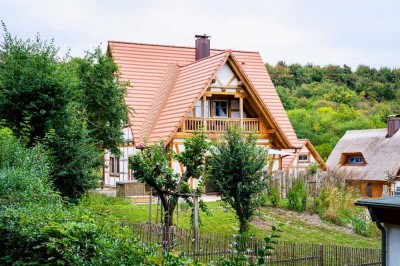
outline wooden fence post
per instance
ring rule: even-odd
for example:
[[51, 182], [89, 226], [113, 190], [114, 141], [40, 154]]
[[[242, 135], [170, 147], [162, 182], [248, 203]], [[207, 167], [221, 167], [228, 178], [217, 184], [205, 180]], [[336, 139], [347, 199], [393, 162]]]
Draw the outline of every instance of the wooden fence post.
[[194, 232], [194, 251], [195, 257], [197, 256], [199, 243], [198, 230], [198, 196], [194, 194], [193, 199], [194, 206], [193, 211], [194, 212], [193, 214], [194, 222], [193, 220]]
[[152, 196], [152, 189], [150, 191], [149, 200], [149, 204], [150, 204], [149, 208], [149, 212], [150, 218], [149, 219], [150, 227], [152, 224], [152, 199], [153, 201]]
[[308, 208], [308, 187], [309, 183], [308, 181], [308, 177], [306, 177], [305, 182], [305, 191], [306, 195], [305, 204], [305, 212], [307, 212]]
[[324, 246], [325, 245], [321, 244], [319, 246], [318, 256], [319, 260], [318, 264], [319, 266], [323, 266], [324, 264]]

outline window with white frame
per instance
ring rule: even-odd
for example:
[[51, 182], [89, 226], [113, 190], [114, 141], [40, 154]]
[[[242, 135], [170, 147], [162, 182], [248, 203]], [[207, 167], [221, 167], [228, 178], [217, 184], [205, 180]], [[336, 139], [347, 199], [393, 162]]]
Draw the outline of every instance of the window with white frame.
[[[188, 117], [204, 117], [203, 110], [203, 99], [200, 99], [196, 104], [193, 110], [189, 113]], [[206, 101], [206, 112], [205, 117], [209, 117], [210, 116], [209, 114], [210, 110], [209, 105], [210, 100], [208, 98]]]

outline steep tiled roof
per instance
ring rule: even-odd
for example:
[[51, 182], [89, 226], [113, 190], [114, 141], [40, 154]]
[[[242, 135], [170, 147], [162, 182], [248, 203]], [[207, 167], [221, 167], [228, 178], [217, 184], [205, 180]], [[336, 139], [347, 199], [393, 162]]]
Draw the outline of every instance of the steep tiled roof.
[[150, 136], [150, 141], [156, 141], [161, 138], [166, 137], [165, 142], [169, 142], [172, 137], [183, 121], [188, 113], [193, 109], [196, 103], [204, 93], [210, 84], [212, 79], [217, 71], [225, 62], [229, 54], [228, 52], [223, 52], [216, 55], [208, 57], [185, 66], [181, 67], [179, 75], [176, 80], [174, 87], [165, 103], [165, 105], [158, 119]]
[[119, 67], [121, 81], [129, 81], [131, 85], [127, 90], [126, 103], [135, 111], [130, 118], [135, 144], [141, 143], [146, 135], [152, 143], [161, 138], [167, 141], [172, 137], [183, 120], [207, 87], [219, 67], [226, 61], [227, 57], [231, 56], [245, 76], [276, 125], [278, 130], [291, 146], [295, 146], [298, 140], [277, 93], [267, 72], [259, 53], [238, 51], [211, 50], [211, 56], [202, 60], [195, 61], [195, 49], [191, 47], [170, 46], [119, 42], [110, 41], [108, 45], [112, 56]]

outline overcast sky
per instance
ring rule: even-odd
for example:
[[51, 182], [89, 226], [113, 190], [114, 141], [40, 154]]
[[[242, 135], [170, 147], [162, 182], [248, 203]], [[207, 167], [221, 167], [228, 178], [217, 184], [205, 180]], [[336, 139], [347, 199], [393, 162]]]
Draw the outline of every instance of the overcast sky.
[[63, 52], [70, 48], [72, 55], [81, 56], [83, 52], [101, 44], [104, 49], [108, 40], [193, 46], [195, 34], [211, 34], [211, 47], [215, 48], [259, 51], [264, 61], [274, 64], [280, 59], [289, 63], [310, 63], [322, 65], [332, 64], [349, 65], [354, 69], [358, 64], [365, 64], [378, 68], [383, 66], [400, 67], [400, 1], [370, 0], [326, 0], [285, 1], [281, 0], [190, 0], [126, 1], [110, 0], [106, 1], [72, 0], [68, 1], [56, 0], [0, 0], [0, 19], [4, 21], [12, 34], [24, 38], [33, 38], [38, 31], [44, 39], [53, 39]]

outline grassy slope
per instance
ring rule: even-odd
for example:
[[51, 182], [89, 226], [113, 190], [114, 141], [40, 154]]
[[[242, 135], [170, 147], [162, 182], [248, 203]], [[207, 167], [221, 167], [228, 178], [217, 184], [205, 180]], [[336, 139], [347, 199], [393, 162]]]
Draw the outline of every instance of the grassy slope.
[[[367, 247], [380, 248], [380, 241], [376, 238], [368, 238], [356, 235], [347, 234], [334, 227], [313, 225], [298, 218], [294, 215], [290, 215], [283, 210], [271, 208], [263, 208], [260, 215], [261, 221], [264, 220], [267, 224], [274, 225], [281, 223], [286, 224], [283, 228], [282, 240], [311, 243], [339, 245], [357, 247]], [[92, 194], [89, 199], [87, 199], [82, 203], [96, 210], [106, 211], [120, 218], [123, 218], [130, 222], [143, 222], [149, 220], [149, 204], [138, 204], [134, 205], [124, 200], [96, 194]], [[203, 213], [200, 214], [203, 226], [199, 229], [206, 231], [227, 234], [234, 234], [237, 221], [232, 211], [227, 211], [219, 202], [207, 203], [211, 213], [210, 217]], [[190, 227], [190, 210], [184, 210], [180, 207], [179, 211], [178, 226], [187, 229]], [[264, 236], [270, 232], [270, 226], [266, 229], [260, 228], [252, 225], [250, 231], [259, 237]], [[156, 214], [157, 204], [153, 204], [153, 222], [156, 218]], [[176, 212], [174, 221], [176, 224]]]

